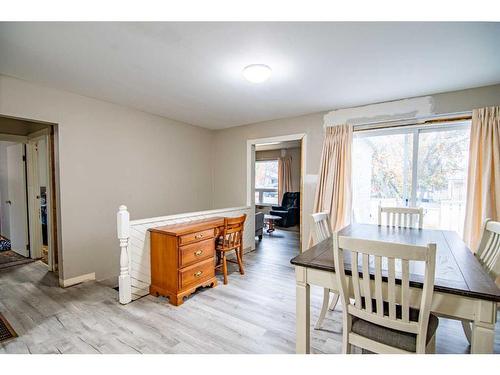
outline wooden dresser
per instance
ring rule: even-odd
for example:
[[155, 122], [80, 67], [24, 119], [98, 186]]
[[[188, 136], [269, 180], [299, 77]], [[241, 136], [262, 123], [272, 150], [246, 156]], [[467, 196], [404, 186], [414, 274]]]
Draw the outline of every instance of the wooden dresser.
[[215, 217], [213, 218], [149, 229], [151, 236], [151, 277], [150, 294], [158, 296], [160, 295], [168, 297], [171, 304], [177, 306], [183, 303], [183, 298], [194, 292], [198, 287], [207, 286], [215, 287], [217, 283], [215, 276], [215, 238], [224, 222], [224, 217]]

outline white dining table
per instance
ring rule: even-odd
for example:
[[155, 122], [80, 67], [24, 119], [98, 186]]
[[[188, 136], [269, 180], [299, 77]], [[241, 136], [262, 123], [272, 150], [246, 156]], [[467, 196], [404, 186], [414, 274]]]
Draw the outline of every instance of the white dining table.
[[[436, 243], [437, 250], [435, 284], [431, 311], [439, 316], [470, 321], [472, 329], [471, 353], [493, 353], [497, 305], [500, 300], [500, 290], [456, 232], [441, 230], [388, 227], [369, 224], [352, 224], [341, 230], [338, 235], [357, 238], [420, 245]], [[310, 286], [314, 285], [334, 291], [338, 291], [333, 258], [333, 243], [331, 238], [317, 244], [291, 260], [296, 273], [296, 353], [310, 353]], [[416, 266], [410, 270], [410, 304], [418, 308], [423, 282], [423, 269]], [[346, 275], [350, 278], [351, 270], [350, 259], [346, 257], [345, 264]]]

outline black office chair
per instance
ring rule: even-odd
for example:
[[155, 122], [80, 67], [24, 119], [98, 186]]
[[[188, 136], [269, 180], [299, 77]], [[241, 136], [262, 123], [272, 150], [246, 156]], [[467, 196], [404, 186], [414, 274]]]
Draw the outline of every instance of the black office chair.
[[276, 222], [277, 225], [283, 227], [289, 227], [297, 225], [300, 223], [300, 192], [287, 192], [284, 193], [281, 206], [272, 206], [272, 210], [270, 212], [271, 215], [280, 216], [282, 219]]

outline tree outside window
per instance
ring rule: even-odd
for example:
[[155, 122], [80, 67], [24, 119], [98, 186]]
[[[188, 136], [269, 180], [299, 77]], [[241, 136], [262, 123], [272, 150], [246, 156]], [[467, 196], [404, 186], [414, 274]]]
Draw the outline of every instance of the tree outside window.
[[278, 160], [263, 160], [261, 161], [256, 161], [255, 166], [255, 200], [256, 204], [278, 204]]
[[368, 133], [356, 135], [353, 144], [353, 207], [355, 220], [360, 222], [377, 223], [377, 206], [412, 206], [424, 208], [424, 227], [430, 228], [449, 229], [462, 233], [465, 210], [466, 185], [470, 123], [442, 126], [432, 128], [428, 126], [410, 129], [372, 131]]

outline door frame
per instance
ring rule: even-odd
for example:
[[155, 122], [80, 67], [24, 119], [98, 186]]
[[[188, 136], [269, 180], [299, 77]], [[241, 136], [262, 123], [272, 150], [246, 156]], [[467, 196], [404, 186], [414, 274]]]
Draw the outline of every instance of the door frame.
[[[46, 165], [46, 200], [47, 218], [48, 268], [52, 272], [55, 268], [53, 229], [54, 222], [52, 212], [52, 181], [51, 138], [51, 133], [49, 128], [29, 134], [26, 145], [27, 155], [27, 175], [28, 203], [30, 238], [31, 258], [36, 259], [41, 258], [42, 238], [42, 225], [38, 225], [40, 218], [40, 198], [39, 163], [44, 162]], [[37, 142], [44, 139], [46, 143], [46, 160], [40, 161], [38, 153], [35, 149]]]
[[[50, 191], [50, 212], [48, 212], [48, 218], [52, 227], [48, 234], [50, 236], [52, 248], [48, 250], [52, 257], [53, 265], [52, 271], [59, 275], [59, 280], [61, 281], [64, 267], [62, 251], [62, 238], [60, 229], [62, 224], [60, 204], [61, 200], [59, 163], [59, 126], [57, 122], [52, 122], [23, 117], [14, 114], [0, 113], [0, 117], [8, 118], [23, 121], [47, 125], [47, 130], [49, 133], [49, 139], [47, 152], [48, 154], [50, 179], [48, 183]], [[6, 140], [15, 140], [26, 143], [27, 141], [27, 136], [21, 135], [14, 135], [2, 133], [0, 137]]]
[[[300, 227], [299, 252], [301, 253], [303, 248], [302, 244], [303, 240], [304, 218], [303, 202], [304, 196], [304, 178], [305, 174], [307, 150], [306, 151], [307, 139], [307, 133], [296, 133], [298, 134], [293, 134], [270, 137], [251, 139], [247, 139], [247, 151], [246, 155], [247, 165], [247, 178], [246, 191], [247, 189], [246, 205], [255, 208], [255, 196], [254, 192], [255, 186], [255, 145], [263, 143], [283, 142], [292, 141], [300, 141], [301, 147], [301, 160], [300, 183]], [[255, 226], [252, 230], [255, 231]]]

